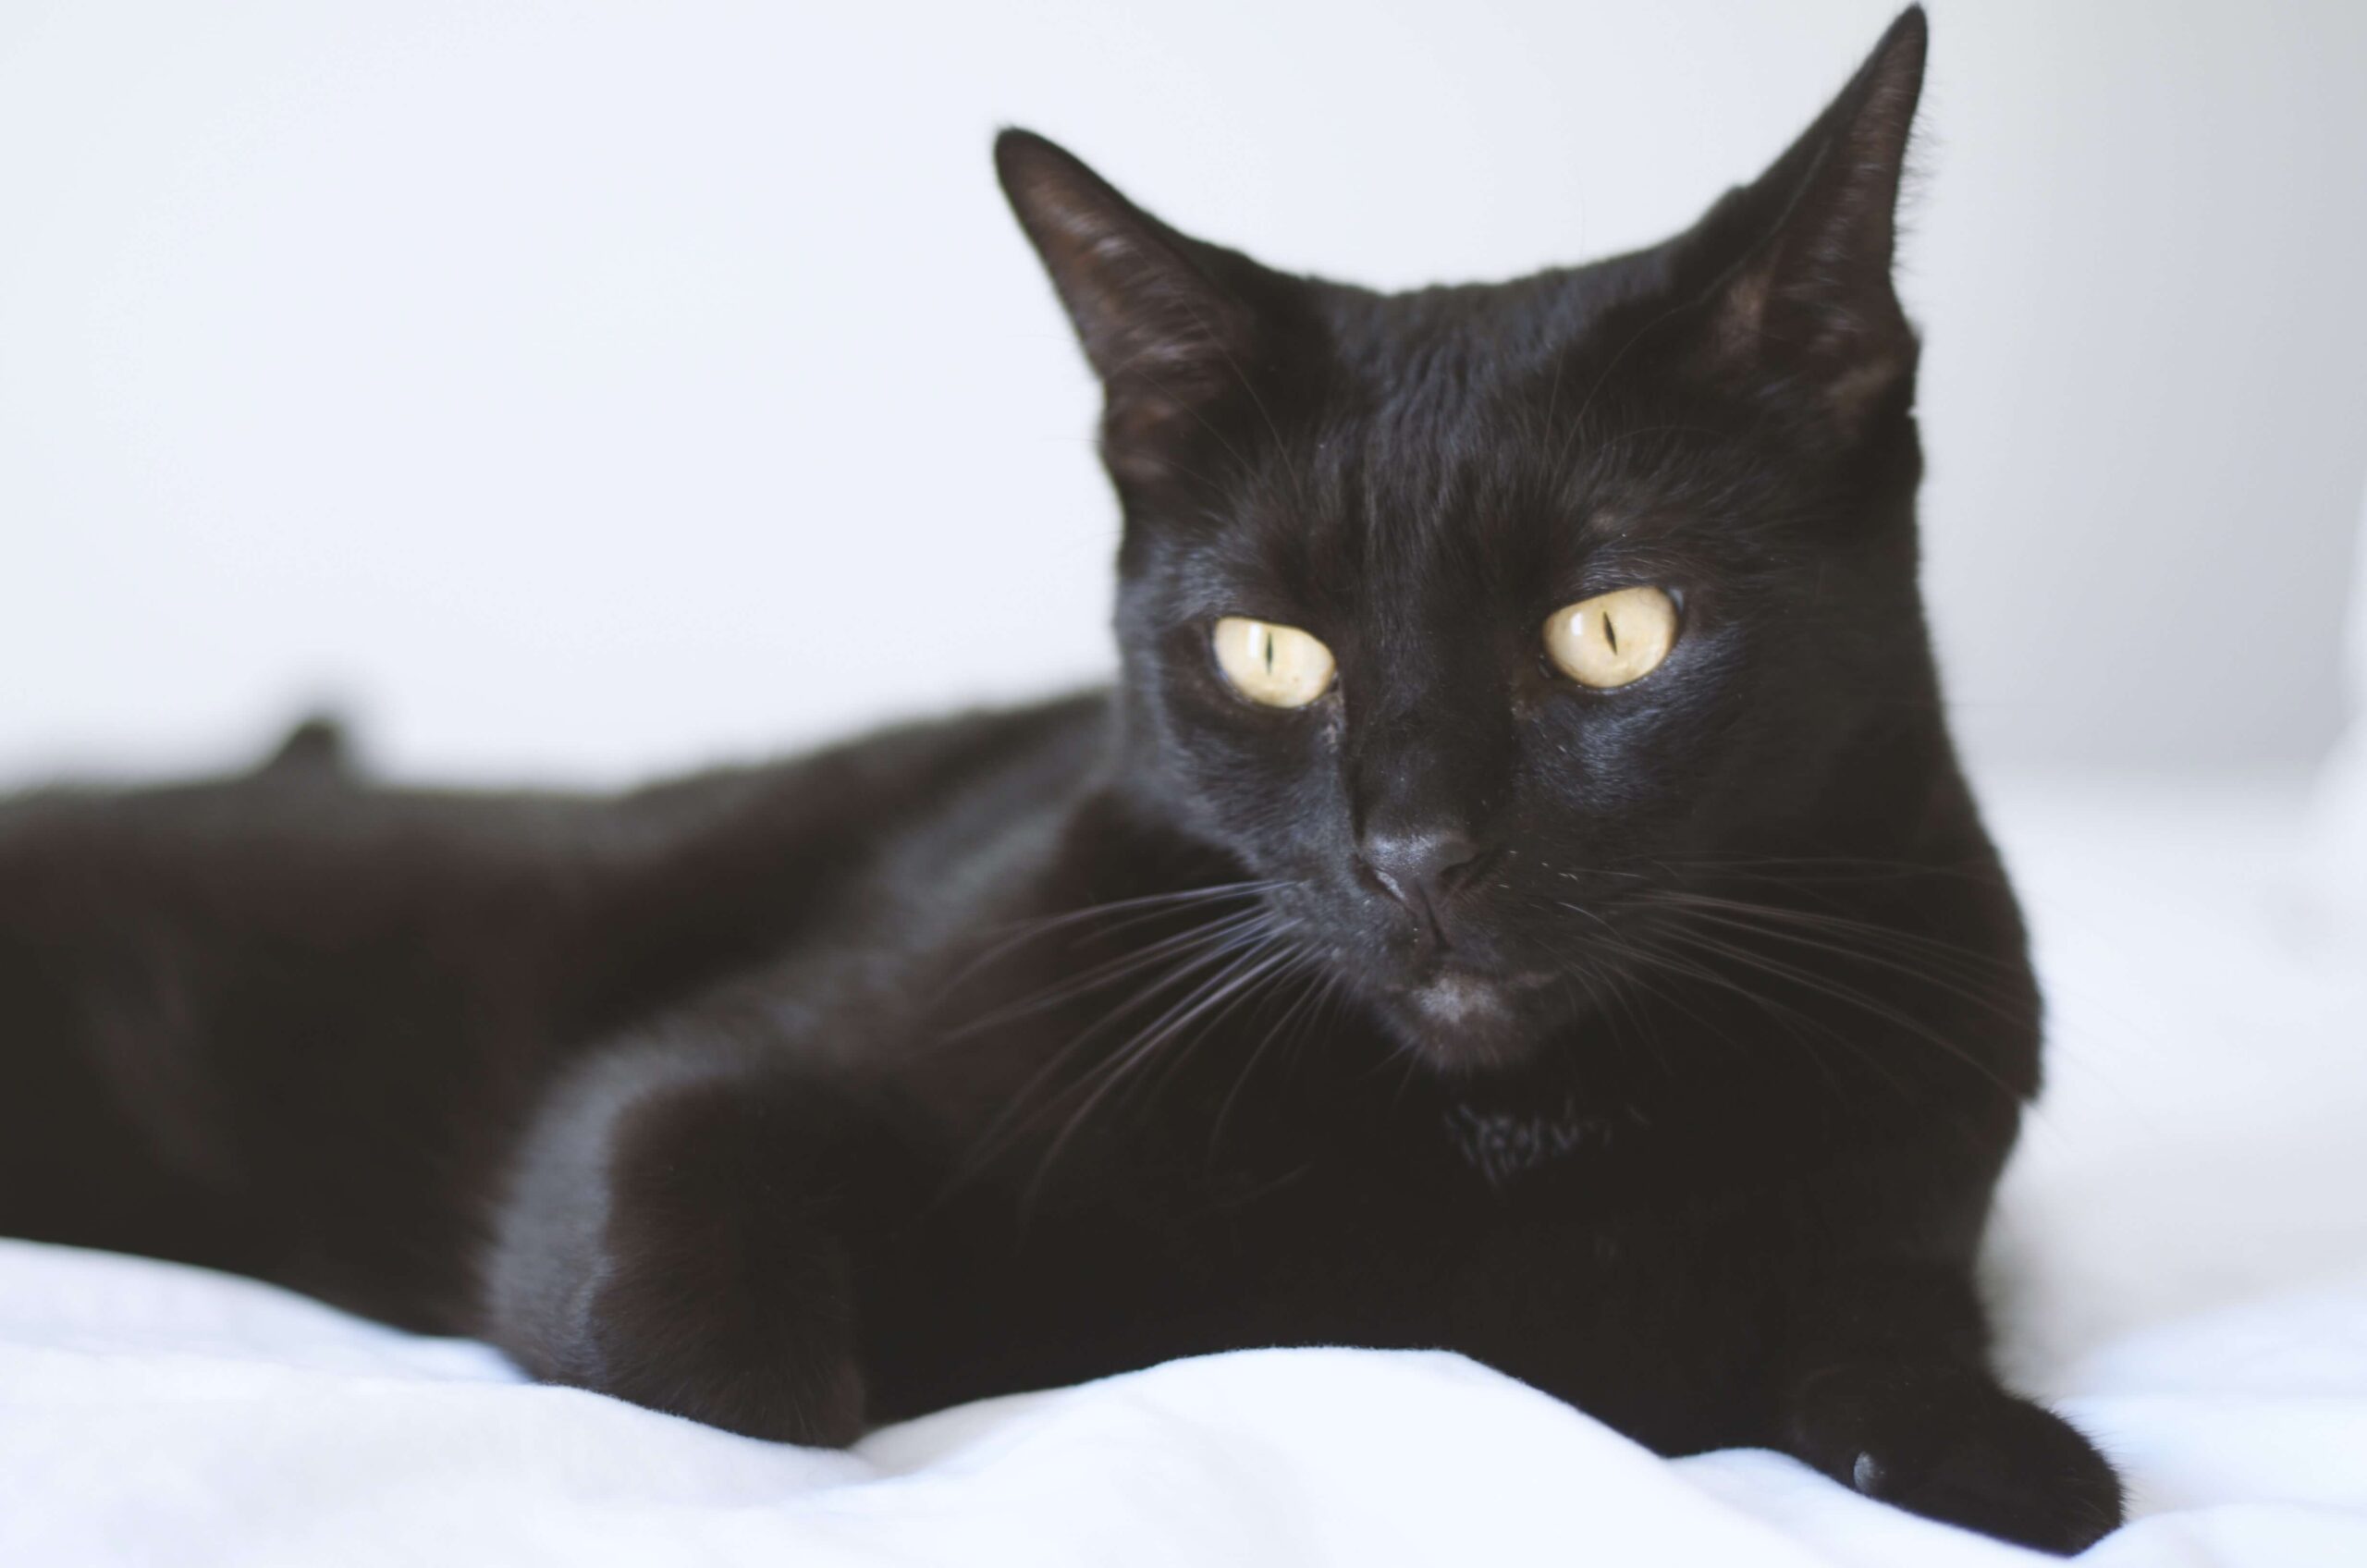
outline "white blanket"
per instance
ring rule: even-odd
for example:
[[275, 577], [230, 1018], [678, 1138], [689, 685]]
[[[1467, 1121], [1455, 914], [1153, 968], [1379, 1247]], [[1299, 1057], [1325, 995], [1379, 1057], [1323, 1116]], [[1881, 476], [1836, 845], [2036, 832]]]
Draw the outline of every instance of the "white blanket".
[[[1665, 1464], [1576, 1412], [1456, 1356], [1326, 1350], [1256, 1352], [1175, 1364], [1085, 1387], [973, 1405], [878, 1433], [849, 1454], [772, 1448], [577, 1391], [529, 1386], [482, 1347], [402, 1336], [258, 1284], [135, 1259], [0, 1243], [0, 1565], [494, 1563], [1306, 1563], [1987, 1564], [2042, 1560], [1859, 1500], [1784, 1457], [1739, 1451]], [[2010, 1176], [1991, 1264], [2010, 1366], [2101, 1442], [2131, 1478], [2138, 1521], [2091, 1554], [2099, 1564], [2367, 1564], [2367, 964], [2320, 935], [2294, 877], [2302, 838], [2286, 797], [2055, 788], [2004, 793], [1999, 822], [2030, 899], [2055, 1011], [2054, 1084]]]

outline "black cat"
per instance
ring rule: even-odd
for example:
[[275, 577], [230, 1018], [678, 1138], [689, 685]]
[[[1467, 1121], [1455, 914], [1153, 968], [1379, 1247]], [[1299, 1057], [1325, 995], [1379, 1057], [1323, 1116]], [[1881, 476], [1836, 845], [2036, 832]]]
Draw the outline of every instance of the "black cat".
[[1895, 203], [1926, 49], [1914, 10], [1771, 172], [1661, 248], [1512, 283], [1387, 295], [1279, 274], [1163, 227], [1049, 142], [1012, 130], [996, 145], [1001, 179], [1108, 388], [1102, 447], [1123, 508], [1114, 691], [893, 730], [802, 760], [605, 798], [480, 796], [372, 788], [317, 728], [248, 778], [137, 793], [35, 793], [0, 813], [0, 1228], [249, 1270], [398, 1323], [489, 1338], [533, 1372], [769, 1439], [844, 1444], [873, 1422], [1224, 1347], [1304, 1342], [1454, 1347], [1564, 1397], [1665, 1452], [1767, 1444], [1900, 1506], [2063, 1551], [2094, 1541], [2121, 1517], [2115, 1474], [2073, 1430], [1993, 1379], [1971, 1270], [1994, 1182], [2038, 1077], [2039, 1010], [2015, 902], [1951, 754], [1917, 591], [1915, 337], [1890, 285]]

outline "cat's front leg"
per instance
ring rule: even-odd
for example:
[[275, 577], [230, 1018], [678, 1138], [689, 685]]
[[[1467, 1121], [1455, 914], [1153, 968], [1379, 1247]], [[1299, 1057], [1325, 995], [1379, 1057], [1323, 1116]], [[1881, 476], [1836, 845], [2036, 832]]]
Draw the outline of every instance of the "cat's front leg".
[[1904, 1509], [2064, 1555], [2080, 1550], [2117, 1526], [2123, 1516], [2122, 1488], [2112, 1468], [2087, 1439], [2055, 1415], [2002, 1387], [1988, 1366], [1982, 1314], [1968, 1273], [1951, 1263], [1871, 1260], [1847, 1267], [1796, 1300], [1774, 1384], [1782, 1446], [1842, 1484]]
[[843, 1446], [865, 1430], [865, 1379], [858, 1361], [852, 1268], [845, 1242], [846, 1153], [857, 1134], [857, 1112], [828, 1086], [748, 1049], [680, 1029], [602, 1055], [557, 1087], [537, 1114], [516, 1159], [484, 1277], [484, 1334], [539, 1378], [582, 1386], [746, 1435], [804, 1444]]

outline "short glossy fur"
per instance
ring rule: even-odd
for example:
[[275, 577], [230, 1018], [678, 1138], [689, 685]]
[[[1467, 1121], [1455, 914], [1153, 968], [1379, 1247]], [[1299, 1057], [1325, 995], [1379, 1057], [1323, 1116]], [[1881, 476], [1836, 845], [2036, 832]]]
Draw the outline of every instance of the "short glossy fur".
[[[1109, 388], [1104, 448], [1124, 511], [1113, 692], [893, 730], [804, 759], [605, 798], [452, 795], [373, 787], [314, 727], [252, 776], [163, 790], [29, 794], [0, 812], [0, 1229], [251, 1270], [401, 1324], [488, 1337], [533, 1371], [766, 1438], [840, 1444], [883, 1419], [1225, 1347], [1311, 1341], [1457, 1348], [1570, 1400], [1666, 1452], [1765, 1443], [1902, 1506], [2061, 1550], [2084, 1546], [2120, 1517], [2114, 1474], [2071, 1429], [1993, 1380], [1970, 1271], [1993, 1182], [2038, 1078], [2039, 1007], [2014, 901], [1951, 755], [1916, 588], [1914, 339], [1889, 285], [1894, 207], [1926, 38], [1910, 11], [1793, 150], [1665, 247], [1506, 285], [1388, 295], [1278, 275], [1159, 226], [1051, 144], [1015, 131], [998, 143], [1000, 176]], [[1627, 582], [1671, 588], [1685, 627], [1668, 664], [1631, 688], [1587, 691], [1541, 660], [1538, 630], [1555, 606]], [[1229, 692], [1208, 657], [1208, 623], [1232, 613], [1306, 627], [1337, 654], [1337, 689], [1305, 710], [1257, 709]]]

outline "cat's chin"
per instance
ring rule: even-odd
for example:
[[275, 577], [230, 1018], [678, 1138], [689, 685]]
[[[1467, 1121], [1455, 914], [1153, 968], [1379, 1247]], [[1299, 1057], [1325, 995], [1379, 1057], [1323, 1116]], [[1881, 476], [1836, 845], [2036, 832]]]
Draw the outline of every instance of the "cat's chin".
[[1394, 1031], [1407, 1047], [1436, 1069], [1448, 1073], [1479, 1072], [1514, 1067], [1530, 1056], [1545, 1032], [1531, 1002], [1542, 977], [1494, 974], [1445, 965], [1393, 991], [1388, 1010]]

